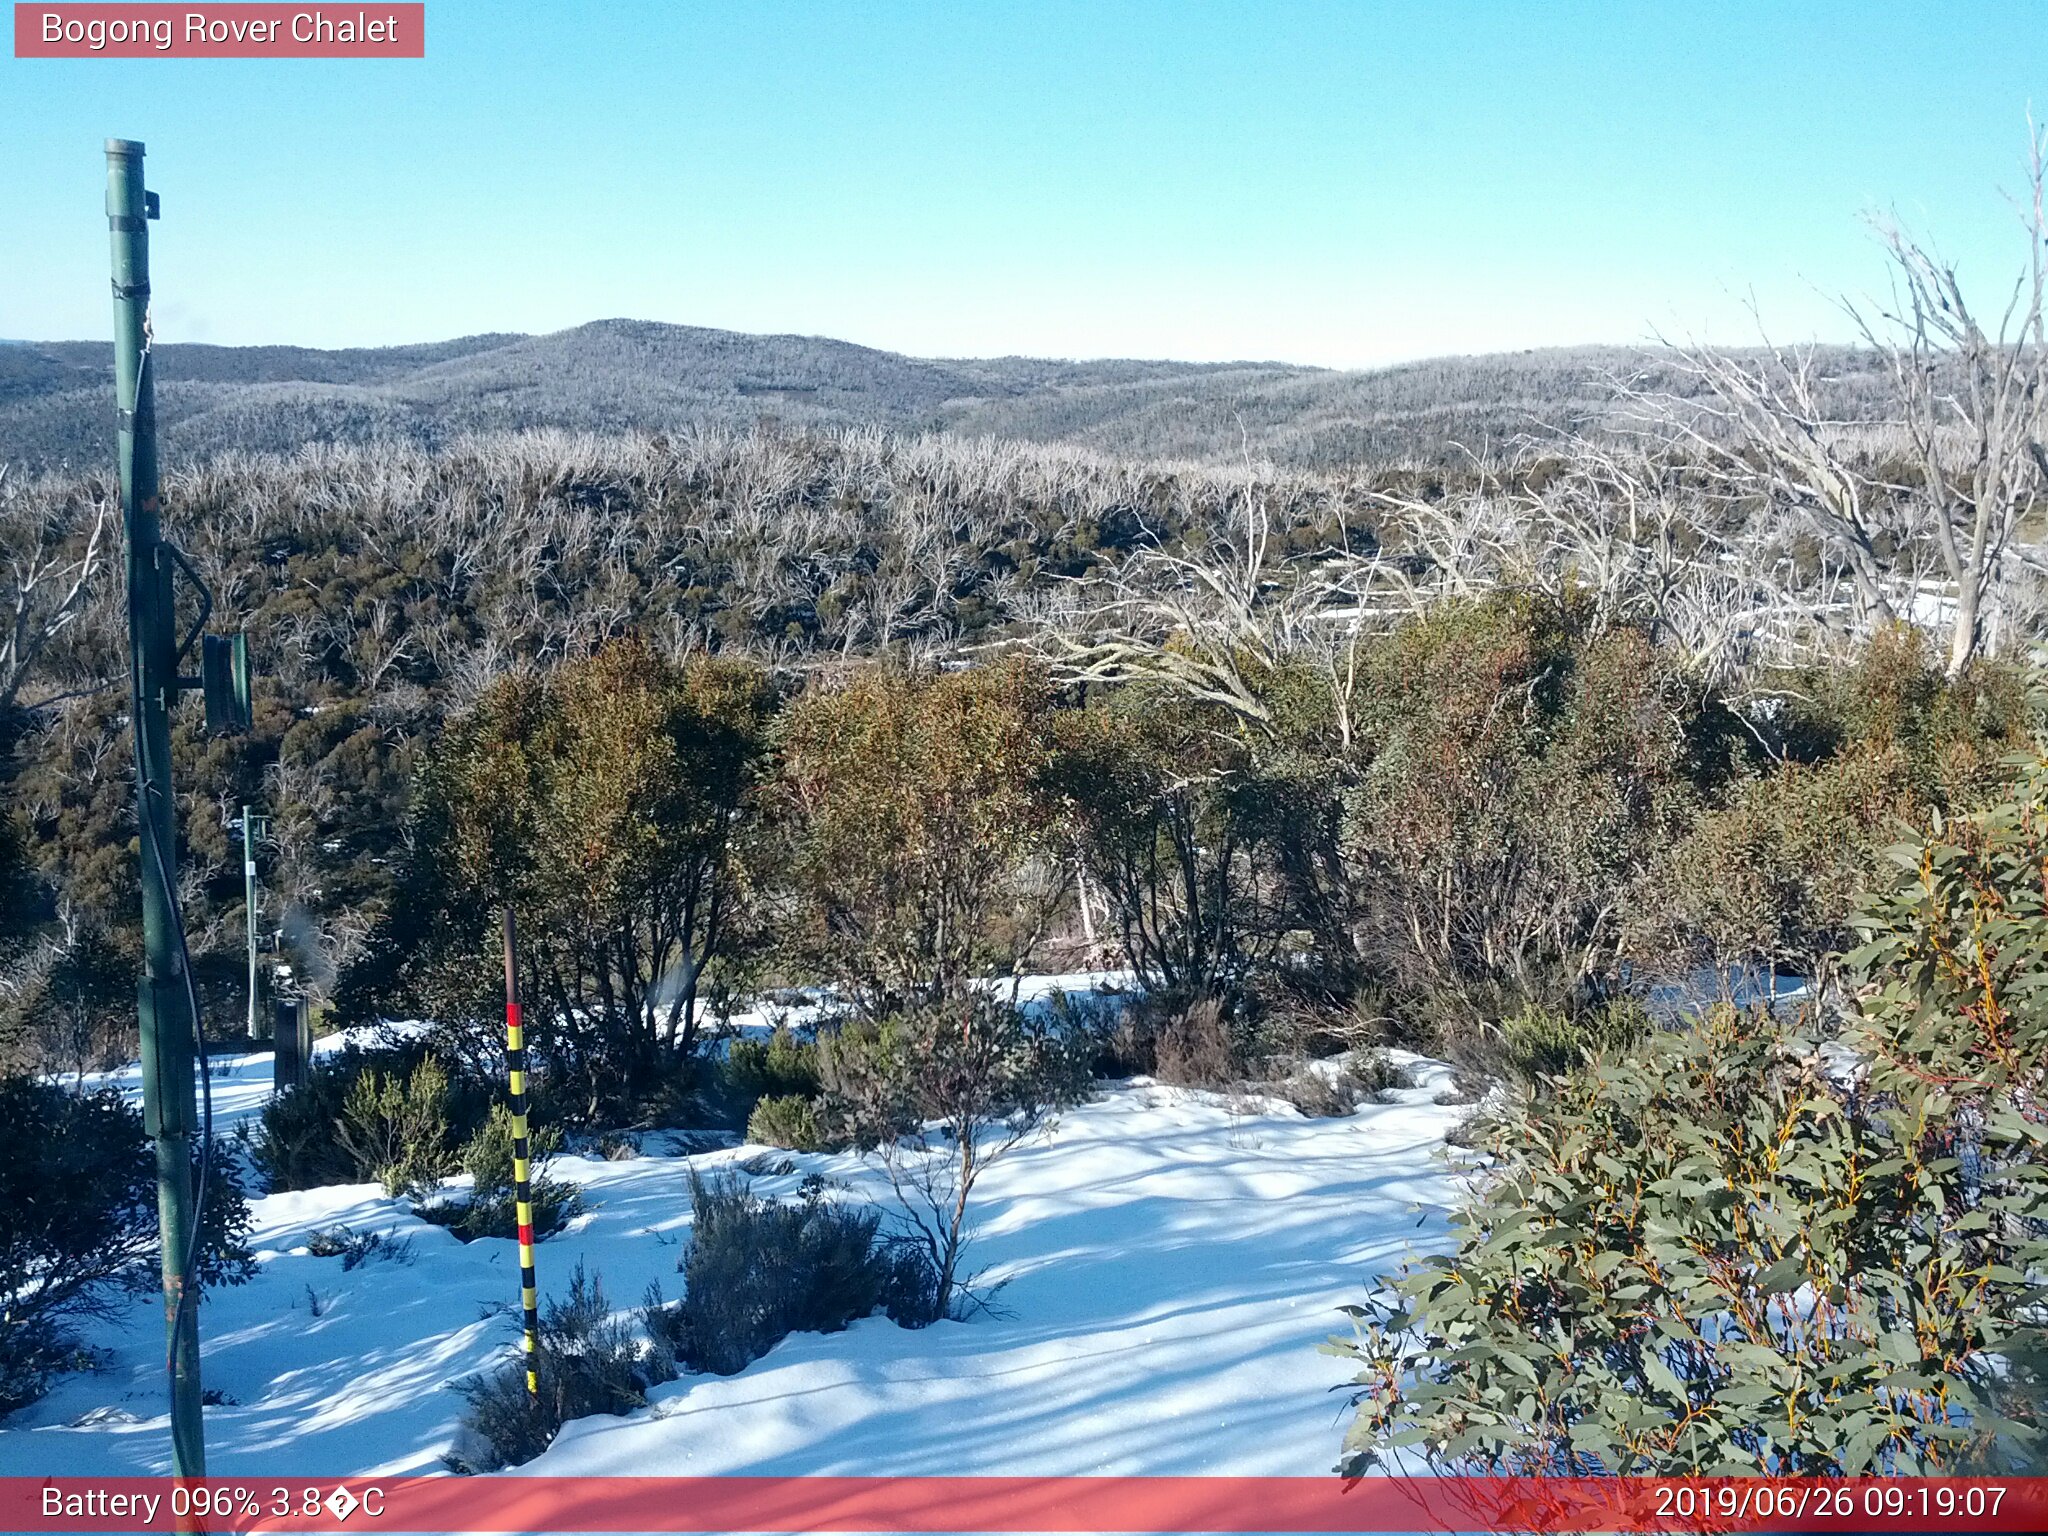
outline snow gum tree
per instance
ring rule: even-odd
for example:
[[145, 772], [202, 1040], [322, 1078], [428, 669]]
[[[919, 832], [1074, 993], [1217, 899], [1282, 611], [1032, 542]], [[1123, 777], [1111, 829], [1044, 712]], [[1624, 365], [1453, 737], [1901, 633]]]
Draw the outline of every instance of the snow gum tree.
[[1012, 664], [919, 677], [871, 666], [804, 696], [790, 709], [781, 739], [785, 826], [801, 927], [796, 945], [841, 991], [851, 1013], [820, 1045], [824, 1117], [832, 1134], [879, 1150], [934, 1275], [934, 1310], [940, 1315], [958, 1311], [971, 1191], [987, 1167], [1042, 1124], [1047, 1112], [1080, 1093], [1086, 1069], [1069, 1045], [1025, 1018], [1001, 986], [1043, 935], [1066, 888], [1059, 801], [1047, 779], [1053, 756], [1049, 692], [1033, 670]]
[[752, 878], [746, 856], [773, 697], [764, 674], [748, 665], [701, 658], [678, 664], [627, 641], [547, 673], [502, 679], [446, 732], [422, 774], [410, 882], [385, 937], [393, 960], [384, 988], [394, 1002], [446, 1019], [494, 1017], [498, 985], [495, 913], [508, 902], [519, 917], [522, 973], [546, 1087], [577, 1115], [631, 1114], [639, 1100], [691, 1053], [702, 1024], [705, 973], [745, 948]]

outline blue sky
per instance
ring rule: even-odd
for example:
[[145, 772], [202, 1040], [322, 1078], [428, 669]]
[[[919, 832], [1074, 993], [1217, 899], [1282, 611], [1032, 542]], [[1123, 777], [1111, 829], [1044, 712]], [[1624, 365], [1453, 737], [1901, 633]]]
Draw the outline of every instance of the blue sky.
[[559, 328], [614, 315], [751, 330], [820, 333], [924, 355], [1255, 357], [1352, 367], [1438, 354], [1668, 335], [1747, 339], [1749, 297], [1782, 338], [1846, 334], [1835, 296], [1877, 289], [1884, 269], [1861, 216], [1887, 206], [1933, 234], [1984, 291], [2007, 285], [2025, 254], [2013, 209], [2028, 105], [2048, 114], [2048, 6], [2033, 0], [1911, 4], [1318, 3], [1306, 0], [1057, 3], [654, 0], [588, 5], [429, 0], [425, 61], [0, 61], [0, 337], [65, 338], [108, 335], [101, 140], [143, 138], [166, 217], [153, 229], [159, 335], [168, 340], [356, 345]]

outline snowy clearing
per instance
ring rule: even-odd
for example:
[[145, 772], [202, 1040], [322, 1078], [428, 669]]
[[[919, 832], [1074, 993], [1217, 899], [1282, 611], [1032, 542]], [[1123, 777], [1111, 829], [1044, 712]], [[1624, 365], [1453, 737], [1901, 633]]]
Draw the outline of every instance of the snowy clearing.
[[[973, 1265], [1000, 1286], [996, 1314], [909, 1331], [877, 1316], [836, 1335], [795, 1334], [735, 1377], [689, 1376], [654, 1390], [650, 1407], [629, 1417], [577, 1420], [527, 1472], [542, 1474], [1320, 1474], [1332, 1469], [1343, 1433], [1345, 1363], [1316, 1351], [1379, 1274], [1442, 1242], [1458, 1185], [1442, 1137], [1468, 1110], [1436, 1101], [1454, 1091], [1447, 1068], [1395, 1052], [1418, 1085], [1341, 1118], [1309, 1119], [1273, 1099], [1234, 1099], [1136, 1081], [1111, 1085], [989, 1171], [977, 1190]], [[258, 1277], [208, 1297], [202, 1312], [205, 1387], [224, 1396], [206, 1412], [210, 1472], [327, 1475], [438, 1471], [456, 1435], [462, 1402], [449, 1384], [508, 1359], [516, 1338], [516, 1245], [490, 1239], [466, 1245], [370, 1184], [273, 1195], [252, 1201]], [[538, 1249], [542, 1293], [561, 1293], [578, 1262], [599, 1273], [615, 1308], [634, 1309], [653, 1280], [675, 1297], [690, 1220], [688, 1171], [754, 1166], [758, 1192], [786, 1196], [817, 1172], [855, 1199], [892, 1200], [878, 1165], [851, 1154], [807, 1156], [743, 1147], [681, 1157], [665, 1133], [650, 1133], [637, 1160], [561, 1157], [553, 1172], [581, 1184], [592, 1208]], [[116, 1328], [95, 1330], [112, 1355], [106, 1370], [70, 1378], [0, 1428], [0, 1475], [167, 1474], [169, 1467], [158, 1303], [143, 1295]], [[312, 1233], [338, 1224], [410, 1238], [411, 1263], [375, 1260], [352, 1271], [306, 1252]], [[215, 1110], [221, 1128], [258, 1111], [267, 1094], [267, 1056], [216, 1060]]]

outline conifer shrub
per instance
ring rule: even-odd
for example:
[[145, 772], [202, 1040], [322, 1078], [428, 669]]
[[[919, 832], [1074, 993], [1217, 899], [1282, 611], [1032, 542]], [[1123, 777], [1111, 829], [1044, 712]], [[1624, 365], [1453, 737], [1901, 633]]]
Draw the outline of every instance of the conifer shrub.
[[767, 1039], [743, 1038], [732, 1041], [728, 1047], [723, 1075], [726, 1088], [731, 1093], [750, 1102], [771, 1095], [814, 1095], [820, 1088], [816, 1042], [798, 1036], [787, 1024], [778, 1025]]
[[1653, 1024], [1640, 1001], [1623, 997], [1573, 1011], [1529, 1002], [1519, 1013], [1501, 1021], [1501, 1042], [1506, 1065], [1518, 1078], [1527, 1081], [1574, 1070], [1587, 1054], [1625, 1050], [1647, 1036]]
[[546, 1449], [567, 1421], [596, 1414], [623, 1415], [645, 1405], [647, 1389], [660, 1378], [632, 1325], [614, 1314], [598, 1274], [588, 1274], [579, 1262], [565, 1297], [551, 1298], [542, 1309], [537, 1363], [538, 1397], [528, 1393], [524, 1354], [494, 1372], [456, 1382], [454, 1389], [466, 1399], [462, 1435], [446, 1460], [459, 1473], [487, 1473], [529, 1461]]
[[[252, 1160], [272, 1192], [368, 1181], [384, 1182], [388, 1170], [414, 1182], [406, 1187], [428, 1187], [456, 1165], [452, 1150], [483, 1121], [491, 1100], [490, 1087], [478, 1076], [413, 1043], [398, 1048], [350, 1049], [314, 1062], [302, 1083], [276, 1096], [265, 1106], [251, 1146]], [[424, 1077], [415, 1077], [430, 1060], [434, 1064]]]
[[252, 1146], [254, 1163], [272, 1192], [306, 1189], [355, 1181], [358, 1176], [355, 1162], [336, 1135], [344, 1103], [355, 1076], [343, 1063], [315, 1063], [301, 1083], [276, 1095], [264, 1106]]
[[744, 1038], [731, 1041], [720, 1070], [720, 1089], [750, 1141], [791, 1150], [820, 1151], [828, 1144], [817, 1123], [816, 1100], [822, 1086], [817, 1043], [781, 1024], [766, 1039]]

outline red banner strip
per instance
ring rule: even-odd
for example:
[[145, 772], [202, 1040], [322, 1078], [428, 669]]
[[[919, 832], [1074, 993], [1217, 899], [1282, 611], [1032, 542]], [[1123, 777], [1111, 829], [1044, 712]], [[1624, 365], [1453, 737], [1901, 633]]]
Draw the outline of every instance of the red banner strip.
[[14, 4], [15, 57], [19, 58], [424, 58], [424, 3], [370, 3], [300, 5], [256, 3], [182, 5], [146, 3]]
[[382, 1479], [224, 1478], [179, 1483], [169, 1479], [0, 1478], [0, 1528], [17, 1532], [148, 1532], [198, 1528], [220, 1532], [1004, 1532], [1388, 1532], [1392, 1531], [1681, 1532], [2035, 1532], [2048, 1530], [2048, 1479], [1486, 1479], [1171, 1477], [822, 1477], [586, 1478], [437, 1476]]

